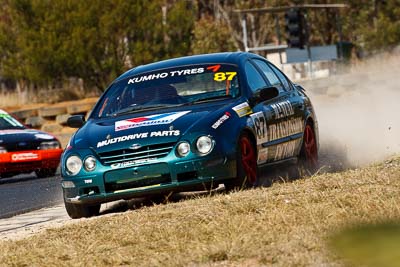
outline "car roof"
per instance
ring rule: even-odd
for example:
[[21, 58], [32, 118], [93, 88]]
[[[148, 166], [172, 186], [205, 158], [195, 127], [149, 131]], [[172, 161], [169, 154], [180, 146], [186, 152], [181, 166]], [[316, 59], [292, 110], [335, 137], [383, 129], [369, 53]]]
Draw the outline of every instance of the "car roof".
[[176, 58], [161, 61], [139, 66], [129, 70], [117, 78], [116, 81], [141, 73], [157, 70], [180, 66], [199, 64], [212, 63], [229, 63], [238, 65], [240, 61], [244, 58], [253, 57], [259, 57], [258, 55], [246, 52], [224, 52], [220, 53], [216, 53], [195, 55]]

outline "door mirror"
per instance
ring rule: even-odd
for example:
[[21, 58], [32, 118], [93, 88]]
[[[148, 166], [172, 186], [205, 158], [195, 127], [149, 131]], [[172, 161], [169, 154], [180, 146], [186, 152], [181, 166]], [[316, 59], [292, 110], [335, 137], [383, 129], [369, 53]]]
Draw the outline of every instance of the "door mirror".
[[304, 92], [305, 90], [302, 86], [298, 84], [294, 84], [294, 86], [295, 86], [297, 90]]
[[85, 123], [85, 120], [84, 115], [76, 115], [69, 117], [67, 120], [67, 125], [72, 128], [78, 128], [82, 127]]
[[259, 94], [259, 98], [261, 102], [265, 101], [270, 100], [278, 96], [279, 95], [279, 91], [276, 87], [272, 86], [273, 87], [264, 87], [260, 89]]

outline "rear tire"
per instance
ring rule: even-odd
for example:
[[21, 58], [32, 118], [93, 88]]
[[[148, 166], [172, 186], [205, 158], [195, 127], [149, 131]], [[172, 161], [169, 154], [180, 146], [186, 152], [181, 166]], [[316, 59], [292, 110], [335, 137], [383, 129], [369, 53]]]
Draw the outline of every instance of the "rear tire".
[[307, 123], [304, 132], [302, 145], [300, 153], [298, 157], [298, 164], [299, 170], [301, 175], [311, 175], [315, 173], [318, 169], [319, 165], [318, 164], [318, 150], [317, 146], [315, 133], [311, 123]]
[[257, 155], [256, 151], [255, 146], [248, 134], [245, 133], [240, 136], [238, 143], [236, 160], [237, 164], [237, 177], [229, 180], [224, 183], [226, 190], [229, 191], [238, 190], [246, 188], [258, 186], [259, 181], [257, 163]]
[[64, 201], [65, 207], [68, 214], [72, 219], [77, 219], [82, 217], [86, 218], [98, 215], [100, 210], [100, 204], [88, 206], [89, 205], [75, 204], [69, 203]]

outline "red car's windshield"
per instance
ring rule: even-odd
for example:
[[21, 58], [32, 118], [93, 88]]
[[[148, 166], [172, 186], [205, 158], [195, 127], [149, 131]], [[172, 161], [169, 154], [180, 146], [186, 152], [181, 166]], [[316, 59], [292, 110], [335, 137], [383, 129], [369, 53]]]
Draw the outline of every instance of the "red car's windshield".
[[236, 98], [240, 94], [238, 78], [237, 66], [228, 64], [202, 64], [165, 69], [144, 73], [124, 79], [113, 84], [105, 94], [100, 103], [96, 107], [91, 117], [98, 118], [118, 115], [127, 112], [178, 105], [191, 104], [225, 98]]
[[15, 129], [24, 129], [25, 127], [19, 122], [11, 116], [8, 114], [0, 110], [0, 130]]

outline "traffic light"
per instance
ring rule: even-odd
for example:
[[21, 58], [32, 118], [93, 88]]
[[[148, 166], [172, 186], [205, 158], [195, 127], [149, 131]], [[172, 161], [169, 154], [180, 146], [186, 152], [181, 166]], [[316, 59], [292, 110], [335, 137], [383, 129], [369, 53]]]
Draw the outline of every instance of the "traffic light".
[[293, 48], [299, 48], [303, 49], [307, 41], [306, 25], [304, 16], [301, 10], [297, 8], [290, 8], [285, 14], [285, 26], [287, 34], [287, 41], [288, 47]]

